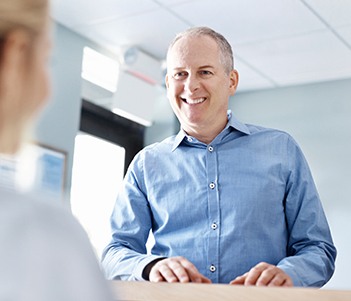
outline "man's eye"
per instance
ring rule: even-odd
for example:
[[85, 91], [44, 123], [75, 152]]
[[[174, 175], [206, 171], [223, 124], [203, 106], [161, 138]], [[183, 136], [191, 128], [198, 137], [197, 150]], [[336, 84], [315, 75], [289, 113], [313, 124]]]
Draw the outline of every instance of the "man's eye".
[[175, 79], [179, 79], [184, 77], [188, 74], [185, 72], [178, 72], [173, 75], [173, 76]]
[[201, 70], [200, 73], [202, 75], [212, 75], [212, 72], [207, 70]]

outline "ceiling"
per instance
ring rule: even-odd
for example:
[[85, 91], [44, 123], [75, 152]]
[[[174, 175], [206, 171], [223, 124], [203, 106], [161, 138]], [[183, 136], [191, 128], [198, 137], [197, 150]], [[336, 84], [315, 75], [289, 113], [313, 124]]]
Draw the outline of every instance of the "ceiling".
[[235, 66], [241, 76], [238, 92], [243, 91], [279, 87], [340, 79], [351, 78], [351, 0], [181, 0], [52, 0], [52, 16], [57, 22], [113, 51], [122, 46], [135, 46], [159, 60], [164, 60], [168, 44], [177, 33], [191, 26], [209, 26], [223, 34], [232, 45], [235, 57]]

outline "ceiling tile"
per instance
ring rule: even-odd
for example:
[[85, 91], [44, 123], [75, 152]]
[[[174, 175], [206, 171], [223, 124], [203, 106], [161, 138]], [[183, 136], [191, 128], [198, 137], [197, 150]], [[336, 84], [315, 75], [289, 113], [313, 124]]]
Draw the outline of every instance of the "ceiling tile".
[[280, 85], [297, 84], [341, 78], [351, 77], [351, 51], [332, 34], [329, 31], [325, 30], [316, 33], [276, 40], [258, 43], [254, 43], [250, 45], [236, 47], [237, 54], [243, 58], [256, 68], [266, 74], [272, 79]]
[[186, 29], [187, 26], [173, 15], [166, 10], [159, 8], [157, 10], [129, 17], [95, 25], [93, 26], [82, 26], [75, 28], [78, 32], [87, 37], [93, 39], [111, 49], [121, 46], [136, 46], [148, 53], [159, 59], [163, 59], [165, 57], [169, 42], [174, 38], [175, 34]]
[[190, 23], [197, 26], [207, 26], [211, 27], [225, 35], [229, 39], [236, 43], [242, 43], [276, 37], [294, 35], [313, 31], [325, 28], [325, 25], [305, 6], [299, 0], [267, 0], [263, 1], [251, 0], [240, 1], [226, 0], [222, 0], [214, 2], [213, 0], [204, 0], [200, 2], [192, 2], [177, 6], [172, 8], [172, 10]]
[[336, 30], [338, 34], [340, 34], [341, 37], [350, 45], [351, 45], [351, 24], [350, 26], [338, 27]]
[[305, 0], [305, 2], [323, 18], [328, 24], [332, 26], [336, 26], [351, 25], [351, 1], [349, 0]]
[[254, 90], [268, 88], [273, 88], [274, 84], [264, 77], [248, 66], [238, 58], [235, 58], [235, 69], [238, 71], [239, 75], [239, 82], [237, 92], [242, 92], [250, 90]]
[[164, 6], [169, 7], [174, 5], [178, 5], [190, 2], [203, 1], [201, 0], [158, 0], [155, 2], [157, 2]]
[[53, 18], [59, 22], [69, 27], [75, 27], [84, 24], [93, 24], [107, 21], [105, 20], [117, 19], [132, 15], [139, 14], [151, 10], [158, 9], [159, 6], [152, 0], [133, 0], [133, 6], [130, 0], [101, 0], [97, 1], [89, 0], [73, 0], [75, 1], [51, 0], [51, 9]]

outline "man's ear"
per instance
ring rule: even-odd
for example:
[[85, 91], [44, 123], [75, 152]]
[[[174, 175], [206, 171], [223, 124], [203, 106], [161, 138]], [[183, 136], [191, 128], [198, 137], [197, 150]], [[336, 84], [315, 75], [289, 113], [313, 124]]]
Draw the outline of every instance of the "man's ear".
[[237, 71], [238, 70], [233, 69], [230, 73], [230, 94], [233, 95], [234, 95], [235, 92], [237, 88], [239, 80], [239, 75]]
[[168, 90], [169, 87], [169, 83], [168, 74], [166, 74], [165, 79], [165, 83]]

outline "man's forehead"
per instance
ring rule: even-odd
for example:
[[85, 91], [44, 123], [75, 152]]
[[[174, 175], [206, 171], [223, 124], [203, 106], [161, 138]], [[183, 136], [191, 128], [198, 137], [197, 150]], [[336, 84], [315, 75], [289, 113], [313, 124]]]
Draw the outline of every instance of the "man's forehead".
[[190, 63], [194, 64], [203, 65], [207, 65], [211, 64], [219, 59], [219, 50], [218, 46], [214, 40], [210, 37], [202, 35], [203, 36], [185, 37], [178, 40], [169, 51], [167, 59], [167, 64], [176, 65], [192, 62]]
[[171, 50], [175, 50], [179, 51], [179, 49], [190, 49], [201, 45], [203, 47], [213, 47], [217, 48], [218, 46], [216, 42], [212, 37], [205, 35], [193, 35], [189, 36], [185, 36], [176, 41], [173, 45], [173, 46]]

